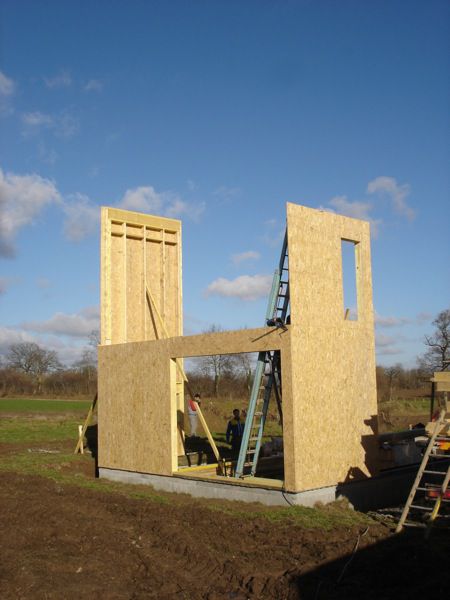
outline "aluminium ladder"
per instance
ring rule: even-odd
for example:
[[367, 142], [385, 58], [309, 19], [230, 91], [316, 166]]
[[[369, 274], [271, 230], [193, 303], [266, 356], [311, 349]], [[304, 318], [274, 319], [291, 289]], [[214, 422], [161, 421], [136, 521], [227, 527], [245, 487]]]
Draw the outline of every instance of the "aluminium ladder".
[[[441, 508], [442, 504], [450, 502], [448, 494], [450, 477], [450, 454], [446, 453], [450, 448], [450, 433], [442, 434], [443, 428], [447, 429], [448, 423], [445, 417], [446, 411], [442, 409], [427, 446], [419, 469], [396, 529], [396, 533], [402, 532], [403, 527], [413, 527], [426, 528], [428, 533]], [[433, 483], [425, 483], [424, 480], [433, 478]], [[444, 469], [438, 467], [443, 465]], [[423, 503], [429, 501], [428, 505]]]
[[[234, 476], [238, 478], [255, 475], [270, 398], [273, 389], [275, 395], [281, 422], [282, 424], [281, 391], [281, 359], [279, 351], [261, 351], [258, 355], [242, 440]], [[265, 325], [280, 327], [285, 326], [289, 305], [289, 281], [287, 236], [286, 232], [282, 248], [279, 267], [274, 274], [266, 315]]]

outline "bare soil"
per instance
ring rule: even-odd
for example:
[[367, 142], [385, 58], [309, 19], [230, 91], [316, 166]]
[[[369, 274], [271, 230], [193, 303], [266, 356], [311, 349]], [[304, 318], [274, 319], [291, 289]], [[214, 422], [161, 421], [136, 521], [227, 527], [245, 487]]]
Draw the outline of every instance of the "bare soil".
[[[244, 511], [240, 517], [208, 509], [205, 502], [188, 498], [176, 503], [161, 503], [62, 484], [36, 476], [2, 473], [0, 477], [0, 523], [2, 534], [0, 550], [0, 598], [5, 599], [70, 599], [74, 598], [186, 600], [302, 599], [323, 600], [330, 598], [349, 599], [415, 598], [425, 593], [448, 591], [446, 569], [449, 547], [448, 533], [436, 534], [427, 545], [421, 536], [407, 534], [394, 537], [387, 525], [376, 523], [363, 530], [356, 526], [325, 531], [320, 529], [303, 529], [291, 522], [272, 522], [264, 518], [246, 518]], [[358, 552], [352, 553], [359, 538]]]

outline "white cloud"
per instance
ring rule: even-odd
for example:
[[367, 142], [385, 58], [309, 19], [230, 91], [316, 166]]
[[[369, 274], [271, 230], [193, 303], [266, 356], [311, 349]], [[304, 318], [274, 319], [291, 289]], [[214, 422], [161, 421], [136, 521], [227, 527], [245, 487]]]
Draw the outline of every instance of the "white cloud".
[[[63, 199], [52, 181], [35, 174], [27, 175], [4, 174], [0, 168], [0, 257], [13, 257], [15, 253], [15, 238], [21, 228], [34, 223], [38, 216], [47, 205], [56, 204], [61, 208], [65, 216], [64, 233], [68, 240], [77, 242], [98, 231], [100, 215], [99, 207], [83, 194], [77, 193]], [[178, 217], [184, 215], [194, 220], [198, 219], [204, 209], [204, 205], [185, 202], [175, 194], [169, 192], [157, 193], [151, 185], [128, 190], [118, 205], [121, 208], [171, 217]]]
[[15, 84], [13, 80], [9, 78], [1, 71], [0, 72], [0, 95], [3, 96], [10, 96], [14, 94], [15, 88]]
[[421, 323], [431, 322], [433, 318], [434, 318], [432, 314], [427, 312], [421, 312], [417, 315], [416, 319], [418, 323], [423, 324]]
[[265, 233], [261, 236], [261, 240], [266, 244], [271, 247], [279, 247], [283, 242], [285, 234], [285, 227], [279, 229], [278, 222], [274, 219], [269, 219], [263, 223], [265, 227]]
[[170, 192], [158, 192], [151, 186], [143, 186], [136, 188], [127, 190], [124, 196], [117, 206], [124, 209], [153, 214], [160, 214], [172, 218], [177, 218], [185, 215], [195, 221], [200, 217], [205, 207], [202, 203], [198, 204], [185, 202], [177, 195]]
[[360, 202], [356, 201], [354, 202], [348, 201], [347, 197], [343, 195], [344, 196], [336, 196], [330, 200], [329, 204], [340, 213], [350, 217], [365, 220], [370, 220], [371, 218], [369, 213], [372, 209], [372, 205], [367, 202]]
[[22, 119], [23, 123], [28, 126], [33, 127], [45, 127], [52, 126], [55, 120], [50, 115], [42, 113], [38, 111], [34, 111], [36, 112], [31, 112], [23, 114]]
[[0, 296], [6, 293], [7, 290], [10, 286], [12, 282], [12, 279], [7, 277], [0, 277]]
[[0, 116], [6, 116], [12, 112], [11, 103], [11, 99], [14, 94], [15, 90], [15, 84], [13, 80], [9, 78], [0, 70]]
[[165, 216], [172, 218], [181, 218], [184, 214], [189, 218], [194, 221], [198, 221], [205, 208], [205, 203], [189, 203], [184, 201], [177, 197], [170, 200], [168, 205], [164, 212]]
[[24, 127], [22, 133], [25, 137], [38, 134], [45, 130], [50, 131], [55, 137], [68, 139], [74, 136], [79, 131], [79, 120], [70, 111], [66, 110], [54, 115], [48, 114], [37, 111], [22, 114], [22, 122]]
[[352, 202], [348, 200], [346, 196], [342, 195], [343, 196], [337, 196], [331, 199], [329, 203], [339, 214], [358, 219], [370, 221], [372, 234], [376, 237], [378, 234], [378, 228], [382, 221], [379, 219], [374, 219], [370, 214], [373, 207], [371, 203], [367, 202], [356, 201]]
[[72, 79], [70, 73], [66, 70], [61, 70], [58, 74], [53, 77], [48, 78], [44, 77], [44, 81], [46, 85], [49, 89], [55, 89], [67, 87], [70, 87], [72, 83]]
[[260, 258], [260, 253], [256, 251], [250, 250], [245, 252], [234, 254], [231, 257], [233, 263], [237, 266], [246, 261], [257, 260]]
[[20, 328], [27, 332], [41, 333], [68, 336], [78, 338], [88, 338], [92, 330], [99, 329], [99, 308], [95, 306], [87, 307], [77, 313], [69, 314], [58, 312], [49, 319], [44, 321], [32, 321], [21, 323]]
[[233, 280], [229, 280], [225, 278], [219, 278], [209, 284], [205, 292], [206, 296], [213, 295], [228, 297], [234, 297], [248, 301], [266, 297], [270, 291], [273, 277], [270, 275], [256, 275], [252, 276], [244, 275]]
[[410, 185], [408, 184], [399, 185], [394, 177], [381, 176], [369, 182], [367, 189], [368, 194], [380, 193], [386, 195], [391, 199], [395, 212], [405, 217], [411, 222], [415, 216], [415, 211], [407, 204], [406, 199], [410, 192]]
[[401, 326], [406, 324], [411, 323], [411, 319], [404, 317], [394, 317], [392, 316], [388, 317], [384, 317], [375, 313], [375, 324], [380, 327], [388, 327], [386, 328]]
[[220, 199], [220, 200], [224, 202], [228, 202], [241, 195], [242, 191], [240, 187], [233, 187], [221, 186], [215, 190], [214, 189], [213, 195]]
[[94, 233], [98, 230], [100, 218], [100, 210], [98, 206], [91, 203], [90, 199], [86, 196], [81, 194], [76, 194], [63, 204], [63, 208], [66, 218], [64, 224], [64, 233], [69, 240], [77, 242]]
[[152, 186], [145, 186], [127, 190], [118, 206], [123, 209], [128, 210], [151, 213], [160, 212], [162, 207], [163, 202], [161, 194], [157, 193]]
[[382, 316], [376, 313], [375, 316], [375, 325], [381, 328], [386, 328], [399, 327], [410, 324], [421, 324], [425, 322], [431, 322], [432, 316], [430, 313], [422, 312], [413, 317], [401, 317], [387, 316], [389, 317]]
[[71, 364], [77, 361], [81, 358], [83, 352], [86, 348], [85, 339], [81, 338], [71, 338], [67, 341], [60, 337], [53, 335], [38, 335], [16, 328], [0, 326], [0, 362], [2, 357], [5, 358], [12, 344], [27, 342], [33, 342], [48, 350], [56, 351], [59, 360], [66, 364]]
[[39, 277], [38, 279], [37, 277], [36, 283], [37, 287], [41, 289], [48, 289], [52, 285], [50, 280], [48, 278], [44, 277]]
[[103, 89], [103, 82], [97, 79], [91, 79], [85, 84], [84, 89], [84, 91], [89, 92], [101, 92]]
[[61, 202], [61, 197], [54, 183], [35, 174], [21, 176], [10, 173], [4, 174], [0, 168], [0, 256], [12, 258], [15, 254], [15, 237], [20, 229], [34, 222], [45, 207]]
[[397, 336], [385, 336], [387, 335], [377, 333], [375, 341], [376, 344], [377, 354], [382, 355], [392, 355], [399, 354], [403, 351], [396, 345], [399, 340]]
[[13, 328], [0, 326], [0, 356], [4, 356], [8, 353], [10, 345], [25, 342], [32, 342], [36, 341], [33, 336], [23, 331]]
[[45, 163], [50, 165], [54, 165], [58, 159], [58, 155], [56, 151], [52, 148], [48, 148], [44, 143], [39, 143], [37, 148], [38, 152], [38, 156], [41, 161]]

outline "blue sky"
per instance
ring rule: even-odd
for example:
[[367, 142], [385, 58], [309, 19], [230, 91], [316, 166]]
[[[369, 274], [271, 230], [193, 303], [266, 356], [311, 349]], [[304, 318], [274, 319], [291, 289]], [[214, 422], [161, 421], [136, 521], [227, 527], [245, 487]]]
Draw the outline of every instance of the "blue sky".
[[445, 1], [214, 1], [85, 1], [81, 2], [2, 0], [0, 12], [0, 353], [17, 341], [32, 340], [55, 350], [68, 365], [79, 357], [90, 331], [98, 326], [99, 282], [99, 205], [127, 207], [183, 219], [183, 285], [185, 333], [196, 333], [216, 324], [228, 329], [263, 325], [267, 282], [278, 260], [287, 201], [371, 220], [374, 301], [377, 318], [377, 363], [414, 365], [435, 314], [449, 306], [449, 72], [450, 4]]

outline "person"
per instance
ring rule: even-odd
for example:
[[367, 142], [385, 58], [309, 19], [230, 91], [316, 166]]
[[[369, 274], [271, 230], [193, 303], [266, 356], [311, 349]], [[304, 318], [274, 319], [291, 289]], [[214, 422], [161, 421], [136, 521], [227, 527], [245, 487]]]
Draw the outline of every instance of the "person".
[[189, 398], [188, 403], [188, 412], [190, 427], [190, 431], [191, 437], [197, 437], [198, 415], [196, 407], [194, 403], [195, 402], [200, 406], [201, 402], [201, 398], [198, 393], [194, 395], [194, 401], [191, 398]]
[[226, 439], [227, 443], [230, 443], [230, 436], [231, 438], [231, 444], [233, 452], [238, 452], [240, 448], [241, 443], [244, 429], [244, 423], [241, 421], [239, 409], [233, 409], [233, 418], [229, 420], [226, 433]]

